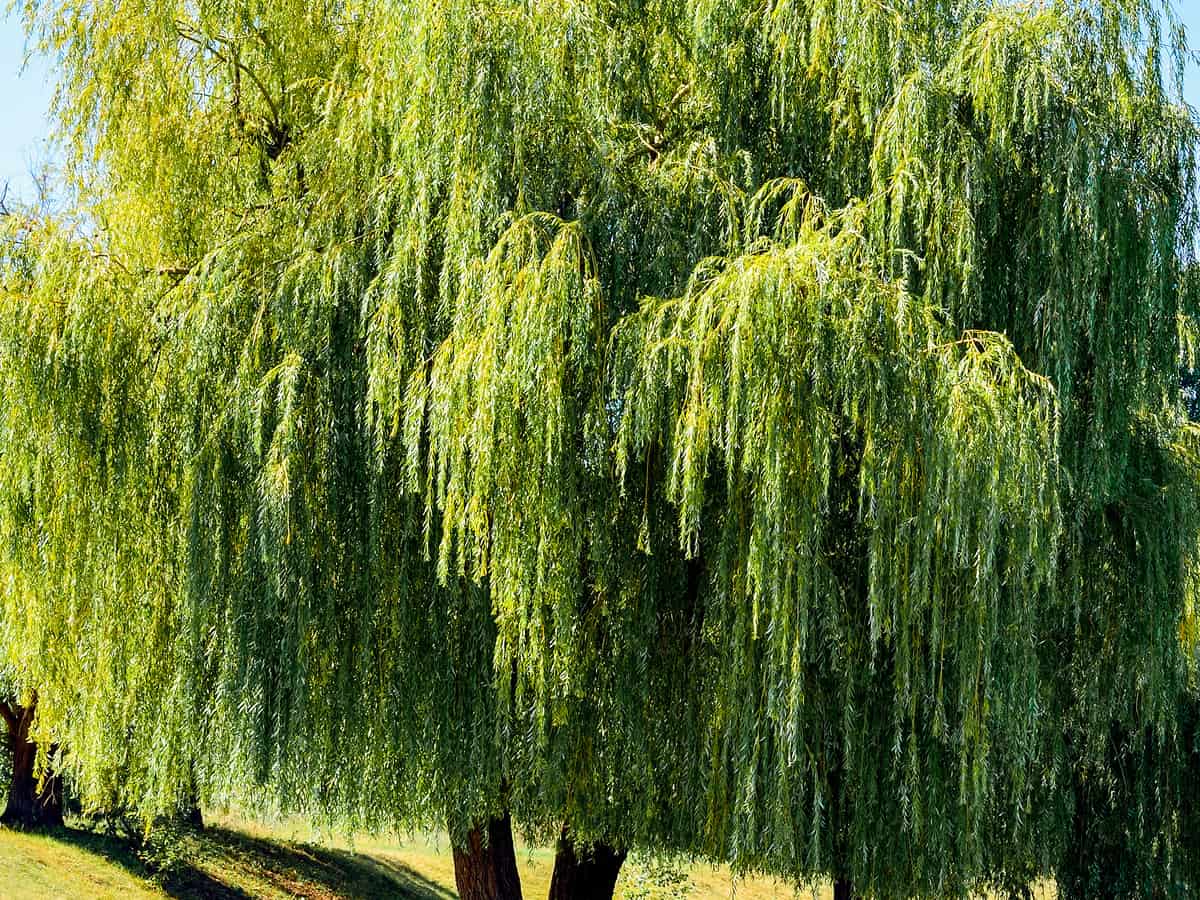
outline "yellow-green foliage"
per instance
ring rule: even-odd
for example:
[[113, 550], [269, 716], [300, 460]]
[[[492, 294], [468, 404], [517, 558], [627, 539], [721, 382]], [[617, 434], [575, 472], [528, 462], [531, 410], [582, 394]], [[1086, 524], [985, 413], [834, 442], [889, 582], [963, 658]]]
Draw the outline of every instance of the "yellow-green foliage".
[[[1091, 795], [1129, 798], [1098, 812], [1097, 832], [1134, 846], [1138, 878], [1174, 878], [1195, 864], [1181, 720], [1195, 686], [1196, 455], [1177, 387], [1193, 326], [1183, 273], [1193, 262], [1196, 127], [1168, 73], [1184, 49], [1170, 13], [1149, 0], [807, 0], [170, 3], [45, 1], [21, 5], [33, 37], [62, 64], [57, 109], [78, 207], [57, 223], [8, 221], [0, 309], [0, 525], [4, 555], [3, 649], [20, 684], [39, 687], [42, 736], [61, 742], [89, 799], [167, 808], [186, 790], [370, 824], [466, 827], [506, 805], [533, 835], [574, 834], [637, 847], [686, 850], [795, 879], [848, 875], [868, 896], [957, 895], [990, 880], [1013, 885], [1077, 857]], [[1136, 786], [1123, 775], [1130, 758], [1152, 761]]]

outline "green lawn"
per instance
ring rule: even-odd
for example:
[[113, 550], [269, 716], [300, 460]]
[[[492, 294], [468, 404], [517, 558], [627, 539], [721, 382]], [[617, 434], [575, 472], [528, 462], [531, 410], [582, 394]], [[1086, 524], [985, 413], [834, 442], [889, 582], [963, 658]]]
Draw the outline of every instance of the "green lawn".
[[[0, 899], [5, 900], [88, 900], [162, 898], [229, 900], [236, 898], [306, 898], [310, 900], [373, 900], [377, 898], [408, 898], [412, 900], [449, 900], [455, 898], [452, 859], [444, 838], [429, 836], [402, 841], [358, 837], [352, 844], [342, 839], [323, 840], [303, 825], [267, 826], [233, 818], [210, 817], [210, 826], [201, 833], [189, 833], [180, 840], [179, 863], [171, 875], [155, 880], [122, 840], [70, 827], [50, 834], [25, 834], [0, 828]], [[645, 900], [712, 900], [734, 896], [734, 884], [726, 871], [698, 864], [681, 871], [682, 886], [646, 893], [648, 868], [633, 858], [624, 868], [617, 896]], [[548, 849], [519, 847], [519, 860], [526, 897], [545, 897], [554, 857]], [[737, 900], [755, 900], [794, 895], [785, 885], [764, 878], [736, 881]]]

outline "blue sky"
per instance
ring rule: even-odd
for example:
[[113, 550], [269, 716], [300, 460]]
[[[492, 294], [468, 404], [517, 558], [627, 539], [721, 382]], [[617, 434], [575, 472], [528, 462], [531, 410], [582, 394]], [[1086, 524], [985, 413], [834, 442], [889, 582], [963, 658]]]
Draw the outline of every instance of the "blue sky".
[[[1200, 50], [1200, 0], [1175, 0], [1175, 7], [1179, 12], [1188, 32], [1188, 43], [1193, 50]], [[1189, 65], [1185, 87], [1186, 100], [1194, 107], [1200, 109], [1200, 68], [1194, 59]]]
[[[7, 182], [13, 195], [28, 197], [31, 191], [30, 170], [39, 170], [50, 157], [46, 144], [47, 125], [46, 114], [52, 91], [52, 73], [46, 60], [36, 57], [26, 61], [24, 36], [17, 17], [0, 13], [0, 191]], [[1200, 49], [1200, 0], [1174, 0], [1188, 28], [1191, 45]], [[1188, 102], [1200, 109], [1200, 68], [1194, 62], [1190, 67], [1186, 89]]]
[[46, 112], [52, 91], [51, 75], [45, 60], [36, 58], [24, 67], [25, 41], [19, 21], [13, 16], [5, 16], [0, 6], [0, 192], [8, 182], [12, 194], [28, 196], [31, 186], [28, 172], [39, 169], [49, 156], [44, 141], [48, 130]]

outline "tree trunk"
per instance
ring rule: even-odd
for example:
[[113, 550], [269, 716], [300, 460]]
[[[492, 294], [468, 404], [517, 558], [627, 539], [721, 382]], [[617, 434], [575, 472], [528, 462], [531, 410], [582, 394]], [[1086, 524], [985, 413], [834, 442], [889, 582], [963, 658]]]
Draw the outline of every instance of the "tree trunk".
[[626, 852], [599, 842], [583, 848], [580, 856], [565, 827], [558, 843], [554, 868], [549, 893], [549, 900], [611, 900]]
[[179, 818], [181, 823], [189, 827], [197, 829], [204, 829], [204, 823], [203, 814], [198, 799], [193, 797], [188, 800], [180, 810]]
[[23, 828], [47, 826], [63, 825], [63, 811], [61, 778], [56, 774], [43, 778], [40, 790], [35, 772], [37, 745], [28, 738], [33, 719], [37, 699], [27, 707], [22, 707], [14, 703], [0, 701], [0, 713], [7, 725], [12, 758], [11, 777], [6, 807], [0, 818], [0, 823]]
[[460, 900], [521, 900], [522, 894], [514, 847], [510, 814], [506, 812], [503, 818], [491, 818], [486, 825], [486, 837], [480, 824], [468, 833], [466, 846], [453, 848], [456, 884]]
[[190, 788], [179, 807], [178, 814], [179, 821], [186, 826], [198, 829], [204, 829], [204, 823], [199, 791], [195, 774], [194, 766], [191, 771], [190, 782]]
[[834, 883], [834, 900], [853, 900], [854, 895], [851, 880], [844, 878], [839, 878]]

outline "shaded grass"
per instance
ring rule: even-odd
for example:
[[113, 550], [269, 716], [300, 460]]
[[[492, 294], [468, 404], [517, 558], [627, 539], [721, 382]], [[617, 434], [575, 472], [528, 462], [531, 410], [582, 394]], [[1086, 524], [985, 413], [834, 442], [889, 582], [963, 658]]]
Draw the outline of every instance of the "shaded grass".
[[296, 843], [259, 837], [226, 827], [211, 827], [201, 832], [189, 833], [183, 840], [184, 855], [190, 862], [182, 871], [165, 880], [164, 887], [169, 896], [187, 898], [210, 895], [197, 892], [198, 885], [188, 879], [220, 881], [229, 893], [217, 897], [302, 897], [317, 900], [340, 898], [427, 900], [448, 900], [454, 893], [411, 867], [332, 847]]

